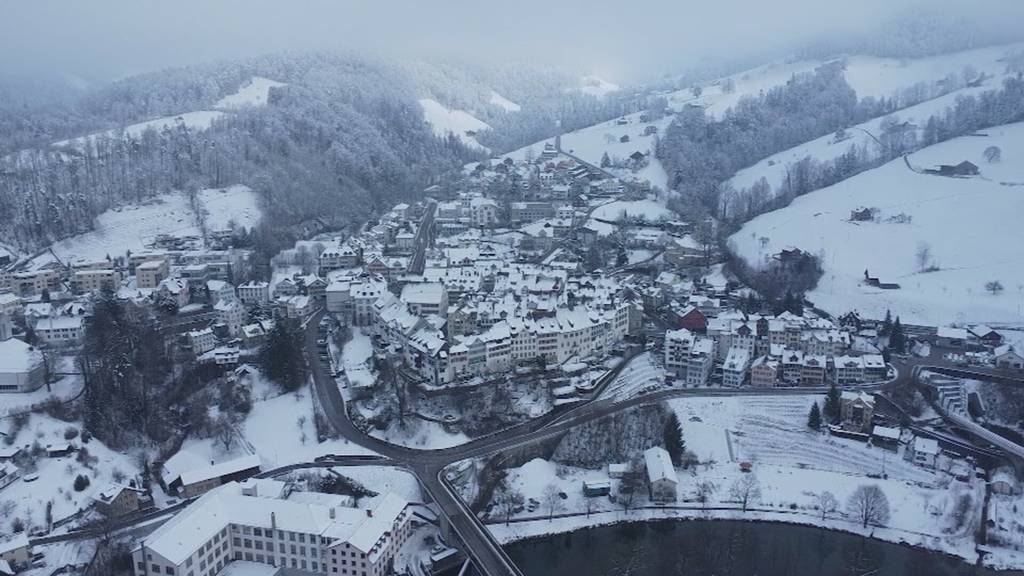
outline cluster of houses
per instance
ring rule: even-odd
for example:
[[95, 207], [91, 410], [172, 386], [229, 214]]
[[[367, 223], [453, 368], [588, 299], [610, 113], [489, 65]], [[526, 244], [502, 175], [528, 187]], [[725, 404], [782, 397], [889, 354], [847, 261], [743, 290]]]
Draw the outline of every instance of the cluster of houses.
[[691, 295], [686, 306], [677, 317], [680, 329], [666, 331], [664, 343], [664, 363], [667, 370], [691, 386], [707, 385], [718, 369], [722, 385], [732, 387], [750, 385], [754, 387], [839, 385], [884, 381], [887, 376], [887, 368], [882, 355], [856, 332], [827, 319], [784, 312], [774, 317], [756, 314], [748, 315], [736, 310], [722, 309], [707, 302], [708, 297]]
[[1004, 336], [996, 330], [986, 325], [972, 325], [967, 327], [939, 326], [932, 344], [945, 349], [951, 349], [950, 355], [957, 363], [966, 364], [989, 365], [1002, 369], [1019, 371], [1024, 370], [1024, 350], [1020, 350], [1014, 345], [1005, 341]]

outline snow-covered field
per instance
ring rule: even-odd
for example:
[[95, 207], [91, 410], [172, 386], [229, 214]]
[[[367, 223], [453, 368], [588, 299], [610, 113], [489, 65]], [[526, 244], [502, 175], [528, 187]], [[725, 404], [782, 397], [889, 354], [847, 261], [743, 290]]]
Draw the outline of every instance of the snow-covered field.
[[385, 441], [402, 446], [419, 449], [442, 449], [460, 445], [469, 442], [470, 438], [462, 432], [452, 433], [445, 430], [442, 424], [413, 417], [407, 417], [404, 425], [394, 421], [389, 428], [383, 431], [375, 429], [371, 430], [370, 434]]
[[[159, 235], [164, 234], [180, 236], [200, 236], [195, 216], [185, 195], [180, 193], [172, 193], [160, 196], [141, 204], [132, 204], [108, 210], [97, 217], [94, 230], [52, 244], [53, 253], [63, 262], [103, 260], [108, 254], [112, 258], [123, 254], [128, 250], [135, 252], [141, 251]], [[245, 186], [234, 186], [224, 189], [208, 189], [200, 192], [200, 201], [207, 216], [207, 223], [210, 230], [225, 228], [232, 221], [241, 226], [252, 227], [261, 216], [255, 193]], [[52, 258], [45, 253], [34, 263], [39, 264]]]
[[[79, 430], [79, 424], [60, 421], [43, 414], [33, 414], [14, 438], [11, 445], [31, 454], [36, 446], [43, 449], [48, 445], [57, 445], [68, 442], [87, 451], [89, 457], [86, 463], [77, 454], [56, 458], [49, 458], [43, 453], [33, 458], [34, 466], [21, 470], [22, 478], [0, 490], [0, 536], [11, 533], [11, 522], [17, 518], [22, 520], [29, 531], [46, 527], [46, 510], [48, 503], [52, 503], [52, 520], [58, 521], [90, 505], [90, 497], [112, 482], [115, 474], [133, 478], [137, 471], [132, 454], [115, 452], [94, 438], [84, 445], [80, 435], [70, 440], [65, 440], [65, 432], [70, 429]], [[73, 485], [77, 475], [85, 475], [91, 483], [82, 491], [74, 490]], [[23, 479], [32, 475], [38, 476], [28, 483]]]
[[214, 109], [235, 109], [253, 106], [261, 106], [267, 104], [270, 88], [285, 86], [286, 84], [262, 77], [257, 76], [252, 78], [246, 83], [242, 85], [236, 93], [226, 96], [214, 104]]
[[[796, 199], [790, 206], [755, 218], [729, 239], [735, 251], [755, 266], [783, 248], [796, 246], [813, 254], [823, 253], [825, 273], [809, 298], [822, 308], [839, 313], [855, 309], [866, 315], [881, 317], [888, 308], [909, 323], [940, 324], [954, 322], [1018, 322], [1024, 319], [1024, 231], [1017, 216], [1024, 213], [1024, 168], [1024, 124], [1013, 124], [984, 131], [985, 136], [966, 136], [923, 149], [909, 157], [910, 164], [919, 169], [969, 160], [981, 168], [980, 178], [947, 178], [913, 172], [901, 159]], [[873, 222], [849, 223], [850, 212], [860, 207], [879, 208], [880, 216]], [[930, 248], [930, 264], [941, 268], [936, 272], [919, 273], [915, 254], [923, 243]], [[901, 284], [901, 290], [882, 290], [860, 285], [866, 270], [883, 281]], [[985, 148], [995, 145], [1002, 149], [1002, 162], [988, 164], [982, 156]], [[994, 295], [985, 291], [986, 282], [998, 280], [1005, 290]], [[901, 224], [886, 221], [902, 213], [912, 217], [912, 222]]]
[[[808, 431], [805, 426], [809, 403], [822, 400], [822, 396], [686, 398], [670, 401], [682, 423], [685, 446], [696, 454], [700, 463], [688, 469], [678, 469], [678, 501], [673, 505], [623, 512], [622, 505], [607, 498], [589, 499], [593, 514], [586, 516], [587, 501], [580, 490], [583, 480], [608, 480], [606, 469], [587, 470], [536, 459], [509, 471], [508, 482], [529, 501], [537, 502], [512, 516], [525, 521], [505, 526], [503, 512], [493, 508], [490, 529], [503, 543], [526, 537], [568, 531], [593, 525], [661, 518], [711, 518], [784, 521], [807, 524], [866, 534], [888, 541], [903, 542], [974, 559], [974, 531], [980, 519], [984, 485], [982, 481], [958, 482], [945, 472], [928, 470], [906, 463], [896, 454], [857, 442]], [[844, 512], [848, 498], [858, 485], [877, 484], [887, 496], [891, 514], [884, 527], [864, 529]], [[750, 460], [762, 494], [752, 504], [753, 511], [742, 512], [729, 488], [744, 475], [737, 463]], [[555, 514], [577, 514], [549, 521], [543, 493], [552, 484], [567, 496], [556, 505]], [[819, 494], [826, 489], [838, 499], [838, 510], [823, 521], [817, 507]], [[698, 485], [709, 481], [715, 486], [707, 506], [726, 510], [704, 510], [697, 499]], [[632, 507], [650, 506], [645, 494]], [[869, 477], [885, 470], [886, 478]], [[966, 502], [963, 515], [955, 512]], [[618, 480], [612, 480], [614, 494]]]
[[355, 386], [371, 386], [376, 378], [370, 362], [373, 353], [372, 344], [369, 336], [360, 328], [353, 328], [351, 339], [344, 345], [342, 353], [342, 362], [348, 381]]
[[580, 85], [575, 89], [579, 91], [599, 98], [611, 93], [619, 90], [620, 86], [612, 82], [595, 75], [587, 75], [580, 78]]
[[604, 204], [593, 210], [591, 217], [615, 222], [623, 213], [628, 217], [642, 217], [651, 222], [655, 222], [663, 218], [670, 219], [675, 215], [666, 208], [663, 203], [650, 199], [631, 201], [616, 201]]
[[[52, 398], [66, 400], [74, 397], [82, 391], [83, 381], [79, 375], [67, 375], [49, 385], [32, 392], [12, 394], [0, 394], [0, 417], [30, 411], [33, 407], [37, 407]], [[70, 373], [76, 369], [73, 357], [64, 357], [60, 368], [61, 372]], [[2, 422], [0, 424], [0, 431], [4, 430]]]
[[449, 133], [453, 134], [468, 147], [486, 151], [488, 149], [479, 144], [473, 136], [467, 134], [467, 132], [489, 129], [489, 125], [473, 116], [468, 112], [461, 110], [453, 110], [448, 108], [434, 99], [425, 98], [419, 100], [425, 119], [430, 125], [435, 135], [441, 138], [446, 137]]

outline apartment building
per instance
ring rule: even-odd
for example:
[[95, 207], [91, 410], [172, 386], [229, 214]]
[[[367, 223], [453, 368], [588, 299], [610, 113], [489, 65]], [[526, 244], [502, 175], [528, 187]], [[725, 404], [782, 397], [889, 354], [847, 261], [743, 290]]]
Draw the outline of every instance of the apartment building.
[[249, 480], [244, 483], [230, 483], [208, 492], [152, 533], [131, 554], [136, 576], [214, 576], [233, 561], [240, 560], [313, 573], [348, 576], [384, 576], [395, 554], [408, 539], [411, 531], [411, 514], [406, 501], [393, 494], [384, 495], [373, 507], [362, 509], [347, 506], [344, 498], [325, 494], [309, 493], [289, 493], [284, 483], [273, 480]]
[[169, 276], [169, 264], [166, 258], [158, 258], [142, 262], [135, 267], [136, 285], [138, 288], [155, 289], [159, 286], [161, 282]]

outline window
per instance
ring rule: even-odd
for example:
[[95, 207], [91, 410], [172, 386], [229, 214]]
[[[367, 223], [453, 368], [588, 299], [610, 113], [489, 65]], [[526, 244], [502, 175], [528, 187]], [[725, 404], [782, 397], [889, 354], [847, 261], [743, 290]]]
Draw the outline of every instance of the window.
[[258, 528], [254, 528], [253, 531], [253, 535], [256, 536], [263, 536], [262, 529]]

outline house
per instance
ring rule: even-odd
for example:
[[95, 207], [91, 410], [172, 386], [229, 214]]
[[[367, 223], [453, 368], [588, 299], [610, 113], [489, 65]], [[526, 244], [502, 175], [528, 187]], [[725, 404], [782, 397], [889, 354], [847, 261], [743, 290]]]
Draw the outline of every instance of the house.
[[664, 448], [654, 446], [643, 452], [648, 483], [649, 496], [652, 502], [674, 502], [677, 498], [677, 489], [678, 479], [669, 454]]
[[28, 535], [26, 531], [24, 531], [4, 540], [0, 540], [0, 562], [5, 562], [17, 571], [28, 567], [32, 556]]
[[833, 362], [834, 371], [833, 374], [833, 380], [837, 385], [841, 386], [858, 383], [864, 381], [864, 362], [862, 357], [844, 355], [834, 357]]
[[939, 326], [934, 343], [938, 346], [954, 348], [962, 348], [966, 343], [968, 339], [968, 331], [963, 328], [956, 328], [948, 326]]
[[402, 289], [400, 300], [407, 305], [411, 312], [418, 315], [424, 316], [433, 314], [443, 316], [447, 315], [448, 305], [448, 295], [444, 284], [439, 282], [408, 283]]
[[900, 429], [891, 427], [881, 426], [874, 426], [871, 432], [871, 444], [894, 452], [898, 450], [901, 433]]
[[168, 493], [178, 493], [188, 499], [202, 494], [223, 484], [251, 477], [260, 472], [261, 466], [259, 457], [255, 455], [250, 455], [231, 460], [198, 468], [187, 470], [171, 480], [167, 485]]
[[664, 343], [664, 363], [666, 370], [674, 373], [678, 376], [684, 376], [690, 360], [690, 352], [694, 339], [693, 333], [685, 329], [666, 332]]
[[805, 355], [801, 366], [800, 377], [800, 385], [821, 385], [825, 383], [825, 378], [827, 366], [827, 361], [825, 355]]
[[84, 333], [83, 318], [79, 316], [57, 316], [38, 320], [34, 327], [35, 333], [40, 342], [53, 345], [76, 345], [80, 343]]
[[869, 382], [880, 382], [885, 380], [888, 374], [888, 370], [883, 357], [881, 354], [866, 354], [861, 357], [864, 365], [864, 381]]
[[872, 420], [874, 412], [875, 401], [873, 396], [865, 392], [843, 391], [840, 398], [840, 412], [841, 426], [847, 431], [865, 432], [871, 429]]
[[237, 287], [237, 293], [239, 301], [248, 306], [266, 307], [270, 301], [270, 291], [268, 282], [258, 281], [250, 281]]
[[785, 383], [793, 385], [800, 384], [803, 370], [804, 355], [802, 351], [796, 350], [785, 350], [782, 359], [782, 379]]
[[678, 312], [674, 311], [675, 319], [675, 324], [678, 328], [688, 330], [692, 332], [705, 333], [708, 322], [707, 317], [697, 306], [687, 306]]
[[750, 350], [741, 347], [733, 346], [729, 350], [722, 367], [723, 371], [723, 385], [729, 387], [740, 387], [745, 383], [750, 359]]
[[582, 489], [584, 496], [589, 498], [593, 497], [608, 496], [611, 492], [611, 484], [610, 480], [584, 480]]
[[1007, 344], [994, 349], [994, 363], [997, 368], [1016, 370], [1024, 370], [1024, 356], [1017, 352], [1013, 345]]
[[62, 458], [70, 455], [75, 452], [75, 447], [69, 443], [65, 442], [64, 443], [50, 444], [46, 446], [46, 454], [48, 458]]
[[993, 472], [989, 484], [993, 492], [997, 494], [1011, 496], [1021, 494], [1021, 487], [1012, 468], [1010, 467], [1000, 467]]
[[686, 382], [688, 387], [696, 387], [705, 385], [708, 381], [713, 368], [715, 357], [715, 341], [709, 338], [702, 337], [696, 339], [691, 347], [690, 353], [686, 368]]
[[631, 471], [631, 465], [628, 463], [610, 463], [608, 466], [608, 474], [611, 479], [620, 479], [628, 475]]
[[110, 484], [93, 495], [92, 499], [98, 511], [108, 517], [119, 516], [133, 512], [139, 509], [139, 496], [142, 491], [136, 487], [117, 484]]
[[981, 173], [978, 166], [969, 161], [965, 160], [958, 164], [954, 165], [943, 164], [939, 165], [937, 169], [932, 169], [926, 170], [927, 173], [945, 176], [976, 176]]
[[934, 468], [940, 451], [937, 440], [915, 436], [912, 440], [907, 452], [914, 464], [929, 468]]
[[982, 345], [994, 348], [1003, 345], [1003, 336], [990, 327], [983, 325], [969, 327], [969, 334], [971, 338], [975, 339]]
[[752, 364], [750, 369], [751, 379], [751, 385], [754, 387], [772, 387], [776, 386], [779, 379], [780, 371], [780, 366], [778, 361], [768, 356], [759, 356]]
[[135, 267], [136, 283], [137, 288], [152, 289], [157, 289], [161, 282], [169, 276], [169, 265], [166, 258], [159, 258], [142, 262]]
[[0, 491], [15, 481], [20, 477], [20, 469], [11, 462], [5, 462], [0, 465]]
[[212, 329], [208, 328], [202, 328], [204, 329], [188, 331], [187, 336], [189, 345], [195, 355], [198, 356], [212, 350], [216, 345], [216, 338]]

